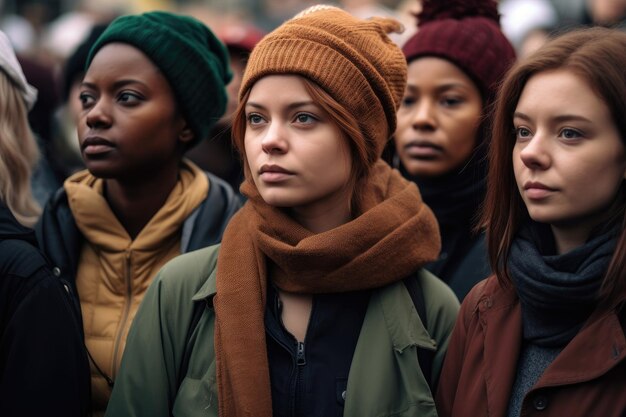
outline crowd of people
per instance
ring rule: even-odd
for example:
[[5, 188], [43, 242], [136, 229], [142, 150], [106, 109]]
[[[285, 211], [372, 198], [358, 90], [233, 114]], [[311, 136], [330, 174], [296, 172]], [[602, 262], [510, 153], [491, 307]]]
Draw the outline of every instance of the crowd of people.
[[[315, 5], [300, 11], [266, 33], [252, 25], [213, 25], [188, 14], [157, 11], [122, 15], [90, 28], [63, 65], [59, 107], [35, 106], [48, 86], [0, 30], [0, 416], [18, 416], [277, 416], [594, 416], [626, 416], [626, 114], [626, 32], [621, 30], [626, 8], [588, 0], [586, 27], [541, 26], [544, 38], [531, 48], [509, 35], [494, 0], [425, 0], [418, 2], [414, 30], [402, 38], [403, 24], [385, 13], [364, 19], [349, 6]], [[529, 1], [511, 0], [500, 3], [502, 9]]]

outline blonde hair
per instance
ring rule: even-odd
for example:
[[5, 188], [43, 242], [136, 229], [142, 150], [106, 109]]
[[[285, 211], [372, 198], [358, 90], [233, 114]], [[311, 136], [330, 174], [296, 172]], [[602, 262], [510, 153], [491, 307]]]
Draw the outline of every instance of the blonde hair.
[[40, 207], [33, 197], [30, 183], [32, 171], [39, 157], [38, 148], [35, 139], [28, 123], [26, 105], [20, 92], [4, 73], [0, 71], [0, 200], [5, 204], [20, 223], [25, 226], [32, 227], [36, 222], [41, 211]]

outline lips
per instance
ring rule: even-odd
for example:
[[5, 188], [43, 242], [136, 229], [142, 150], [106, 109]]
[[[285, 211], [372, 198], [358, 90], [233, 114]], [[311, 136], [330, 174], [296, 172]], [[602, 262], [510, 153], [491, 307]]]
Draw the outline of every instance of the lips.
[[524, 183], [523, 189], [527, 197], [531, 199], [540, 199], [544, 198], [548, 196], [557, 190], [546, 185], [540, 182], [529, 182]]
[[112, 142], [104, 138], [95, 136], [90, 136], [85, 139], [81, 144], [81, 149], [85, 155], [98, 155], [106, 153], [111, 151], [115, 146]]
[[275, 183], [284, 181], [294, 175], [294, 173], [278, 165], [270, 164], [264, 164], [259, 170], [259, 175], [261, 179], [265, 182], [270, 183]]
[[403, 150], [409, 157], [419, 159], [433, 159], [437, 158], [444, 153], [444, 148], [430, 141], [426, 140], [418, 139], [410, 142], [403, 146]]

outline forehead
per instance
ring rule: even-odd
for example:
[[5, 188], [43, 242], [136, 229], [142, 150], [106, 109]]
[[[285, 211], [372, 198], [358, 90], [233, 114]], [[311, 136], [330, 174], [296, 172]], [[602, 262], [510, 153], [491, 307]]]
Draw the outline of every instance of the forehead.
[[146, 81], [163, 82], [167, 82], [157, 66], [139, 49], [129, 44], [116, 42], [104, 45], [95, 55], [85, 75], [85, 80], [96, 78], [124, 78], [145, 77]]
[[418, 58], [410, 62], [408, 66], [408, 82], [415, 85], [423, 84], [456, 83], [466, 86], [470, 86], [477, 89], [473, 81], [460, 67], [445, 59], [437, 57], [426, 56]]
[[610, 119], [610, 111], [605, 101], [592, 87], [586, 79], [567, 69], [560, 69], [541, 72], [530, 77], [523, 89], [517, 104], [517, 110], [542, 115], [558, 113], [566, 113], [579, 114], [591, 118]]

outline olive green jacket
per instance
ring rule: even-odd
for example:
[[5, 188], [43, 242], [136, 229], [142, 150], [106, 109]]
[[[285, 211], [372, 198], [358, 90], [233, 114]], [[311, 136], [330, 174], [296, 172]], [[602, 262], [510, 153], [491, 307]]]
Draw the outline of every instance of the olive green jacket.
[[[215, 314], [211, 304], [216, 291], [216, 265], [219, 246], [213, 246], [177, 257], [162, 269], [147, 292], [130, 331], [119, 375], [106, 413], [108, 417], [136, 416], [151, 417], [184, 416], [218, 416], [218, 404], [215, 368], [214, 335]], [[349, 374], [344, 412], [345, 417], [388, 416], [400, 417], [407, 416], [433, 417], [437, 415], [432, 394], [418, 364], [416, 346], [435, 350], [432, 387], [436, 385], [449, 339], [459, 307], [456, 297], [443, 282], [424, 271], [421, 275], [428, 325], [428, 331], [423, 325], [405, 286], [400, 282], [373, 291], [358, 340]], [[200, 319], [189, 336], [188, 331], [193, 317], [194, 303], [206, 304]], [[187, 355], [189, 365], [183, 376], [181, 368]]]

